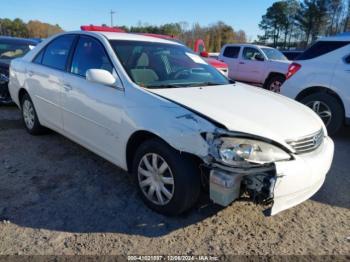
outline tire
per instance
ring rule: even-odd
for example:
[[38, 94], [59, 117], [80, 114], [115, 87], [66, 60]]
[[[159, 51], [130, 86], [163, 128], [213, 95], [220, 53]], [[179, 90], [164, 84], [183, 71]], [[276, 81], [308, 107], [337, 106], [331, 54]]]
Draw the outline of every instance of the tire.
[[[342, 127], [344, 119], [344, 111], [342, 106], [338, 100], [333, 96], [327, 93], [316, 93], [306, 97], [301, 100], [302, 103], [309, 107], [317, 113], [321, 118], [325, 124], [327, 128], [329, 135], [334, 135]], [[325, 117], [327, 114], [327, 109], [331, 114], [329, 120]]]
[[[146, 205], [156, 212], [166, 215], [173, 216], [181, 214], [191, 208], [197, 201], [199, 197], [201, 185], [199, 171], [192, 160], [185, 155], [180, 153], [159, 139], [151, 139], [140, 145], [136, 152], [133, 162], [133, 167], [132, 172], [140, 194]], [[145, 164], [145, 157], [153, 169], [154, 166], [152, 162], [156, 154], [158, 170], [158, 178], [155, 172], [151, 173]], [[164, 194], [163, 190], [154, 188], [153, 193], [150, 193], [151, 197], [147, 196], [147, 192], [152, 192], [151, 187], [155, 185], [162, 189], [162, 183], [166, 190], [171, 193], [171, 198], [168, 194]], [[160, 176], [159, 174], [164, 162], [168, 167]], [[160, 191], [161, 198], [163, 199], [163, 205], [160, 202], [157, 191]], [[148, 172], [146, 177], [143, 173], [145, 170]], [[159, 184], [150, 183], [150, 181], [155, 181]], [[162, 182], [167, 178], [167, 183]], [[146, 185], [141, 186], [143, 181]], [[143, 170], [141, 174], [139, 167]], [[173, 184], [170, 183], [172, 179]]]
[[281, 75], [275, 75], [268, 79], [266, 86], [266, 89], [273, 92], [278, 93], [280, 93], [280, 89], [285, 80], [285, 77]]
[[38, 135], [46, 133], [47, 129], [42, 126], [41, 125], [38, 119], [37, 114], [35, 110], [34, 105], [29, 95], [28, 94], [24, 94], [22, 99], [21, 102], [21, 106], [22, 118], [25, 126], [28, 132], [33, 135]]

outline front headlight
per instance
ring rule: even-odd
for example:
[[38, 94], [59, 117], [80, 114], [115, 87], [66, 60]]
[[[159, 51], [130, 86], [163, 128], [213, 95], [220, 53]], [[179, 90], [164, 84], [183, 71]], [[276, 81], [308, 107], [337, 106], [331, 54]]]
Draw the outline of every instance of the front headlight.
[[281, 149], [271, 144], [261, 141], [250, 139], [242, 138], [226, 137], [222, 137], [217, 139], [214, 144], [218, 145], [217, 146], [217, 153], [220, 162], [232, 166], [237, 166], [241, 167], [248, 166], [252, 164], [264, 164], [271, 163], [277, 161], [288, 160], [292, 157], [288, 153]]

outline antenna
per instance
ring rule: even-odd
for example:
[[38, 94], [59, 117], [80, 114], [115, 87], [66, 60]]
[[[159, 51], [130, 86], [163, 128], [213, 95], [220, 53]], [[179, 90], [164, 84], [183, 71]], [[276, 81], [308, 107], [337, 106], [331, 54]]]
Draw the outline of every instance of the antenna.
[[116, 12], [112, 10], [110, 11], [111, 21], [111, 27], [113, 27], [113, 17], [115, 13]]

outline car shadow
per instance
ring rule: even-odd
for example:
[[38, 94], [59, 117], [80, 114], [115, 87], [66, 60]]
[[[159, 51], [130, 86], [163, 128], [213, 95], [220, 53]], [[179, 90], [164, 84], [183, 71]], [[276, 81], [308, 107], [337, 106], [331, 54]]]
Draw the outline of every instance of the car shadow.
[[349, 191], [350, 185], [350, 176], [349, 172], [350, 168], [350, 127], [344, 127], [341, 131], [334, 136], [332, 138], [335, 144], [335, 150], [334, 157], [331, 169], [327, 176], [324, 184], [320, 190], [312, 197], [312, 200], [316, 201], [333, 206], [336, 206], [350, 209], [350, 195]]
[[[198, 203], [193, 209], [178, 217], [167, 217], [154, 212], [143, 203], [129, 174], [123, 171], [112, 164], [56, 133], [52, 133], [38, 137], [29, 136], [24, 130], [18, 128], [21, 124], [11, 120], [5, 123], [0, 131], [0, 148], [4, 148], [4, 154], [0, 154], [0, 221], [7, 220], [20, 226], [41, 229], [69, 232], [89, 233], [94, 232], [114, 232], [154, 237], [165, 235], [175, 230], [192, 225], [216, 214], [222, 208], [211, 203], [206, 194], [202, 194]], [[8, 142], [11, 137], [13, 141]]]

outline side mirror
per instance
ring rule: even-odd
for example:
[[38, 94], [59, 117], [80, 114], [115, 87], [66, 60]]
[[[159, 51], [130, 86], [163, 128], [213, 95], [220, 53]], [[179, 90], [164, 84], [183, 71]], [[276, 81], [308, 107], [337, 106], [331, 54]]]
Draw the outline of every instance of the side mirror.
[[105, 70], [101, 69], [88, 69], [86, 73], [86, 77], [87, 81], [94, 83], [98, 83], [103, 85], [115, 87], [115, 85], [117, 81], [115, 77], [109, 72]]
[[265, 60], [264, 57], [260, 54], [259, 54], [255, 56], [255, 60], [260, 61], [264, 61]]
[[200, 51], [200, 56], [206, 58], [210, 57], [209, 56], [208, 52], [204, 51], [202, 51], [201, 53]]

